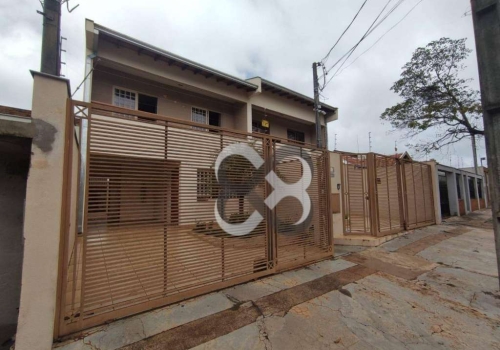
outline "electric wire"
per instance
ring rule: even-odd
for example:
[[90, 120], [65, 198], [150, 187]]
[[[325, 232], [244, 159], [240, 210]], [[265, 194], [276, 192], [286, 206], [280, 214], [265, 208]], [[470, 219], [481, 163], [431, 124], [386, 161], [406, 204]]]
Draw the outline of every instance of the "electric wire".
[[366, 50], [358, 56], [348, 65], [340, 71], [337, 75], [339, 75], [353, 64], [362, 56], [379, 43], [383, 37], [389, 33], [391, 31], [409, 16], [409, 15], [420, 3], [424, 1], [425, 0], [421, 0], [416, 4], [394, 25], [388, 30], [372, 45]]
[[331, 66], [328, 70], [324, 70], [325, 74], [324, 75], [328, 74], [328, 73], [340, 63], [342, 64], [340, 66], [332, 76], [321, 88], [322, 91], [331, 81], [339, 71], [345, 64], [360, 44], [394, 12], [405, 0], [399, 0], [380, 20], [380, 18], [387, 8], [392, 1], [393, 0], [389, 0], [382, 9], [375, 19], [371, 24], [365, 33], [357, 43], [353, 47]]
[[[323, 69], [324, 71], [323, 77], [326, 77], [327, 74], [343, 60], [346, 56], [350, 58], [350, 54], [352, 54], [359, 44], [369, 35], [370, 31], [392, 0], [388, 0], [382, 10], [375, 19], [360, 40], [346, 53], [338, 60], [327, 70]], [[327, 81], [329, 82], [324, 83], [320, 90], [323, 90], [333, 78], [333, 76]], [[405, 0], [399, 0], [400, 2]]]
[[[340, 69], [354, 52], [361, 43], [363, 41], [379, 26], [388, 18], [388, 16], [394, 12], [396, 8], [400, 6], [405, 0], [399, 0], [393, 8], [377, 23], [376, 23], [389, 4], [392, 0], [389, 0], [384, 7], [375, 20], [368, 29], [367, 31], [360, 40], [348, 53], [347, 58], [345, 58], [343, 64], [337, 69], [336, 73]], [[334, 67], [332, 67], [326, 72], [330, 72]]]
[[329, 57], [331, 53], [336, 46], [342, 38], [352, 25], [356, 19], [367, 2], [369, 0], [365, 0], [350, 23], [340, 36], [335, 43], [328, 52], [327, 55], [320, 61], [324, 64]]

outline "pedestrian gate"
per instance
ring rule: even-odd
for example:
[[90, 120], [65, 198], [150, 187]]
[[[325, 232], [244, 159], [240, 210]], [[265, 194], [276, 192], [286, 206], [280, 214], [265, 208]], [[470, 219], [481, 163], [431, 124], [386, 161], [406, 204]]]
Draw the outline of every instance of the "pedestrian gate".
[[[72, 180], [66, 191], [66, 225], [63, 231], [64, 257], [61, 264], [60, 319], [56, 333], [60, 336], [72, 333], [115, 319], [332, 256], [332, 236], [329, 204], [329, 156], [326, 150], [260, 134], [249, 134], [101, 104], [71, 101], [68, 113], [70, 128], [67, 132], [67, 158], [66, 175]], [[297, 197], [284, 197], [274, 208], [264, 204], [264, 199], [277, 194], [266, 178], [272, 171], [283, 183], [296, 184], [306, 172], [304, 163], [312, 170], [310, 182]], [[262, 159], [262, 165], [256, 169], [246, 157], [234, 154], [221, 163], [224, 181], [217, 177], [215, 163], [221, 151], [234, 144], [246, 145]], [[237, 229], [254, 214], [262, 218], [249, 234], [238, 236], [225, 232], [218, 223], [216, 215]], [[303, 207], [299, 200], [309, 201], [311, 209], [299, 226], [294, 224], [303, 216]]]
[[370, 234], [376, 236], [382, 236], [400, 232], [404, 230], [429, 225], [435, 223], [431, 170], [430, 165], [383, 155], [370, 153], [366, 154], [341, 154], [344, 227], [344, 234]]

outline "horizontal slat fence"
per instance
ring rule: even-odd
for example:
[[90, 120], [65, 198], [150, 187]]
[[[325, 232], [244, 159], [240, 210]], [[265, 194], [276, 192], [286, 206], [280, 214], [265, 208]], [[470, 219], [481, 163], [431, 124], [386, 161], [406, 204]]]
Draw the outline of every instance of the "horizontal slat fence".
[[[80, 147], [79, 159], [82, 188], [82, 230], [75, 238], [72, 231], [65, 233], [69, 254], [62, 278], [61, 318], [58, 335], [70, 334], [115, 319], [318, 260], [332, 255], [332, 237], [329, 204], [328, 154], [325, 150], [259, 134], [249, 134], [96, 103], [88, 104], [73, 101], [71, 115], [78, 126]], [[293, 225], [302, 216], [302, 206], [297, 198], [286, 197], [273, 208], [264, 207], [263, 202], [275, 190], [265, 177], [273, 170], [285, 184], [292, 184], [300, 180], [304, 170], [299, 158], [306, 159], [312, 171], [312, 182], [300, 195], [310, 200], [312, 211], [303, 225]], [[263, 159], [263, 164], [258, 170], [243, 156], [230, 156], [222, 164], [226, 186], [220, 184], [215, 173], [215, 163], [220, 151], [234, 144], [245, 144]], [[238, 236], [228, 234], [216, 223], [216, 210], [224, 221], [242, 231], [242, 225], [255, 211], [263, 218], [249, 234]]]

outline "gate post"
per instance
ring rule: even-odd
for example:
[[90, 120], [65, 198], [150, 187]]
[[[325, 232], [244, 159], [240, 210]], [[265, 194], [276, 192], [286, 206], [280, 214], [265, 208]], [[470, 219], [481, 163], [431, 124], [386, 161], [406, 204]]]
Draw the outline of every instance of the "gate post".
[[368, 201], [369, 205], [370, 219], [370, 227], [372, 236], [377, 236], [379, 231], [378, 224], [378, 218], [377, 195], [377, 188], [375, 154], [373, 153], [368, 153], [366, 157], [367, 161], [368, 187], [368, 195], [369, 199]]
[[24, 251], [20, 308], [15, 346], [17, 350], [52, 349], [58, 304], [58, 295], [60, 260], [62, 255], [61, 242], [61, 232], [66, 228], [65, 201], [65, 189], [68, 185], [68, 179], [64, 175], [67, 164], [68, 142], [67, 104], [70, 93], [69, 80], [43, 73], [32, 72], [34, 80], [33, 89], [32, 116], [36, 131], [33, 140], [31, 161], [27, 184], [24, 225]]

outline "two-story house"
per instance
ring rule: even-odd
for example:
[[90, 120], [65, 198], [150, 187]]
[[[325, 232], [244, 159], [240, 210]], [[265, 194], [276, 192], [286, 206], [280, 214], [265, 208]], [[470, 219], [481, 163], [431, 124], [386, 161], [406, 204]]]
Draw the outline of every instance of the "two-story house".
[[[86, 83], [84, 100], [88, 102], [99, 102], [118, 106], [242, 131], [268, 134], [277, 137], [316, 145], [314, 103], [313, 99], [260, 77], [243, 80], [150, 45], [87, 20], [86, 26], [87, 70], [89, 77]], [[321, 139], [326, 140], [326, 124], [338, 118], [337, 108], [322, 103], [321, 128], [322, 132]]]

